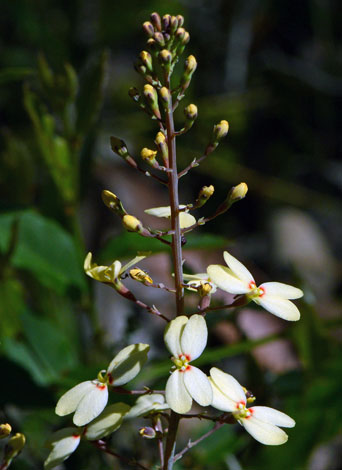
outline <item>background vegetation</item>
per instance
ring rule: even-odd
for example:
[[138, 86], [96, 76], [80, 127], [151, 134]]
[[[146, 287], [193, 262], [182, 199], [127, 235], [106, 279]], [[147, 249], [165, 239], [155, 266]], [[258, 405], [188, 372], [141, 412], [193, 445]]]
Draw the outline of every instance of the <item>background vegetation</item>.
[[[137, 380], [156, 388], [164, 387], [167, 373], [159, 319], [134, 310], [105, 286], [96, 286], [85, 278], [82, 266], [86, 252], [91, 250], [99, 262], [130, 258], [139, 249], [150, 249], [156, 254], [143, 265], [157, 281], [170, 282], [164, 273], [170, 270], [169, 257], [157, 243], [145, 245], [145, 239], [124, 232], [99, 199], [101, 189], [113, 190], [138, 217], [146, 207], [163, 205], [168, 199], [154, 184], [128, 170], [110, 150], [109, 135], [121, 136], [137, 154], [142, 147], [150, 145], [156, 129], [127, 96], [128, 87], [141, 83], [132, 66], [145, 41], [140, 25], [152, 11], [183, 15], [192, 40], [186, 51], [196, 56], [199, 66], [184, 105], [194, 102], [199, 108], [199, 117], [192, 131], [178, 141], [179, 166], [184, 166], [203, 151], [214, 123], [226, 118], [231, 123], [229, 137], [205, 163], [183, 179], [181, 201], [192, 201], [203, 184], [214, 184], [216, 191], [205, 212], [216, 206], [232, 185], [244, 180], [250, 188], [246, 199], [224, 216], [188, 238], [185, 254], [188, 271], [200, 272], [211, 262], [220, 261], [223, 248], [228, 248], [254, 271], [260, 281], [277, 280], [300, 286], [306, 294], [300, 305], [302, 320], [289, 325], [253, 308], [233, 314], [222, 311], [207, 316], [213, 330], [208, 351], [201, 359], [206, 368], [216, 361], [255, 393], [259, 402], [285, 411], [297, 421], [287, 444], [279, 448], [262, 447], [238, 427], [226, 426], [178, 462], [177, 470], [239, 470], [292, 469], [329, 470], [341, 468], [341, 357], [341, 300], [337, 293], [340, 286], [342, 225], [338, 196], [341, 185], [341, 134], [339, 130], [342, 87], [341, 73], [340, 2], [312, 0], [297, 2], [194, 0], [97, 1], [17, 0], [1, 4], [0, 104], [1, 108], [0, 212], [0, 309], [1, 419], [27, 435], [27, 446], [12, 468], [19, 470], [39, 469], [48, 452], [44, 443], [51, 432], [69, 422], [54, 415], [56, 399], [72, 385], [95, 375], [121, 347], [135, 340], [152, 343], [151, 361]], [[136, 458], [150, 459], [153, 443], [142, 441], [136, 429], [125, 424], [113, 439], [113, 446], [128, 454], [133, 447]], [[114, 463], [84, 444], [65, 464], [66, 469], [114, 468]], [[153, 300], [171, 314], [173, 306], [171, 296], [157, 294]], [[183, 433], [202, 434], [208, 424], [200, 422]], [[182, 123], [182, 109], [175, 119]]]

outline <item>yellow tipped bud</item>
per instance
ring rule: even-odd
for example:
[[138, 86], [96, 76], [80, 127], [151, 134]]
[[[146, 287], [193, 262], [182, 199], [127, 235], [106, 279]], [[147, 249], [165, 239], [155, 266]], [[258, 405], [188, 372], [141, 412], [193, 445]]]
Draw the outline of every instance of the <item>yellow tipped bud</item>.
[[216, 142], [224, 138], [228, 133], [229, 127], [229, 123], [225, 120], [221, 120], [218, 124], [214, 126], [213, 133], [213, 137], [215, 142]]
[[154, 34], [154, 28], [151, 22], [147, 21], [143, 23], [143, 29], [149, 37], [152, 37]]
[[208, 186], [206, 186], [202, 187], [199, 194], [199, 198], [203, 198], [208, 199], [213, 195], [214, 191], [214, 186], [212, 185]]
[[212, 290], [212, 286], [210, 283], [202, 281], [198, 287], [197, 292], [198, 290], [199, 295], [202, 297], [209, 295]]
[[122, 221], [124, 228], [126, 228], [126, 230], [133, 232], [137, 232], [141, 230], [142, 228], [142, 224], [136, 217], [127, 214], [123, 216]]
[[191, 55], [186, 59], [185, 64], [185, 72], [192, 75], [195, 70], [196, 70], [197, 66], [197, 62], [196, 58], [192, 55]]
[[140, 56], [140, 58], [142, 62], [150, 72], [153, 70], [152, 63], [152, 58], [150, 53], [146, 51], [141, 51]]
[[163, 104], [165, 103], [169, 103], [171, 100], [171, 95], [169, 89], [165, 87], [162, 87], [159, 91], [160, 96], [163, 102]]
[[143, 93], [146, 100], [146, 101], [153, 112], [153, 113], [159, 120], [160, 116], [161, 118], [158, 104], [158, 95], [156, 90], [152, 85], [148, 84], [147, 84], [145, 85], [144, 86]]
[[5, 437], [9, 436], [12, 430], [12, 428], [10, 424], [6, 423], [4, 424], [0, 424], [0, 439], [7, 438]]
[[150, 284], [153, 284], [153, 281], [151, 277], [144, 271], [138, 268], [134, 268], [129, 271], [130, 277], [135, 280], [141, 282], [145, 283], [146, 282]]
[[5, 448], [4, 456], [4, 460], [6, 461], [10, 461], [19, 454], [24, 447], [26, 442], [26, 439], [23, 433], [16, 433], [15, 435], [10, 438]]
[[147, 148], [143, 148], [141, 151], [140, 156], [141, 154], [142, 159], [146, 161], [151, 162], [155, 161], [155, 159], [157, 152]]
[[235, 202], [236, 201], [243, 199], [246, 195], [248, 190], [248, 187], [246, 183], [243, 182], [232, 188], [230, 195], [231, 200]]
[[126, 214], [126, 212], [122, 204], [120, 199], [113, 193], [107, 190], [103, 190], [101, 194], [102, 199], [105, 205], [113, 212], [120, 216], [122, 216]]
[[155, 141], [156, 145], [161, 145], [165, 143], [166, 141], [165, 135], [161, 132], [158, 132], [156, 136], [156, 137]]
[[158, 56], [161, 62], [163, 63], [170, 64], [172, 60], [172, 54], [167, 49], [163, 49], [159, 54]]
[[184, 109], [184, 113], [187, 119], [191, 120], [192, 121], [196, 119], [198, 115], [198, 109], [196, 105], [192, 104], [190, 104]]

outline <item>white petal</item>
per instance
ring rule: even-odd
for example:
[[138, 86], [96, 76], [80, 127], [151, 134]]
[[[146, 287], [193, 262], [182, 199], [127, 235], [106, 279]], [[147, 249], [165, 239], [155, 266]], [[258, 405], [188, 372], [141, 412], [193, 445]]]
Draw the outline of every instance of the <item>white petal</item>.
[[100, 439], [112, 433], [118, 429], [121, 425], [124, 417], [128, 412], [130, 410], [130, 406], [124, 403], [119, 402], [109, 406], [103, 411], [99, 417], [95, 419], [92, 423], [88, 425], [86, 429], [85, 436], [88, 440], [95, 440]]
[[283, 444], [287, 442], [288, 438], [287, 434], [281, 429], [273, 425], [259, 420], [253, 416], [247, 419], [243, 419], [239, 421], [240, 423], [246, 430], [255, 439], [259, 442], [266, 445], [279, 445]]
[[90, 252], [89, 251], [84, 261], [84, 271], [86, 272], [91, 269], [92, 265], [92, 253]]
[[58, 416], [64, 416], [69, 414], [75, 411], [78, 405], [84, 396], [92, 390], [94, 386], [92, 381], [86, 381], [77, 385], [71, 389], [61, 396], [57, 403], [55, 411]]
[[184, 373], [175, 370], [171, 375], [168, 380], [166, 384], [165, 395], [166, 401], [172, 410], [180, 414], [187, 413], [191, 409], [192, 403], [192, 399], [186, 388], [184, 384]]
[[228, 412], [235, 411], [236, 409], [236, 402], [228, 397], [227, 395], [223, 394], [221, 390], [217, 387], [211, 377], [210, 376], [209, 380], [211, 384], [213, 392], [213, 400], [211, 404], [216, 409]]
[[193, 274], [194, 275], [183, 273], [183, 279], [186, 280], [208, 280], [209, 278], [208, 274], [207, 273], [203, 273]]
[[180, 342], [181, 335], [185, 327], [185, 326], [189, 319], [185, 316], [178, 316], [168, 324], [165, 330], [164, 335], [164, 340], [167, 347], [169, 351], [173, 356], [178, 357], [182, 352]]
[[285, 299], [297, 299], [303, 297], [304, 294], [303, 291], [297, 288], [283, 283], [275, 282], [267, 282], [260, 285], [259, 287], [264, 289], [265, 293], [269, 295], [277, 297], [281, 297]]
[[76, 411], [73, 418], [73, 422], [78, 426], [82, 426], [87, 424], [98, 416], [102, 412], [106, 405], [108, 400], [108, 390], [107, 386], [96, 381], [92, 383], [93, 387], [92, 390], [87, 393], [82, 399], [77, 407]]
[[247, 283], [237, 278], [234, 274], [229, 268], [219, 265], [209, 265], [207, 270], [209, 277], [213, 283], [221, 289], [232, 294], [243, 294], [248, 293], [251, 289]]
[[194, 360], [200, 356], [206, 346], [207, 342], [208, 332], [206, 323], [204, 317], [200, 315], [196, 314], [190, 317], [181, 335], [181, 347], [182, 353], [190, 356], [190, 361]]
[[117, 260], [113, 262], [112, 267], [113, 276], [113, 280], [118, 278], [122, 270], [122, 265], [120, 261]]
[[246, 397], [242, 387], [236, 379], [232, 376], [224, 372], [217, 368], [214, 367], [210, 369], [210, 375], [215, 384], [221, 392], [236, 403], [242, 402], [246, 402]]
[[196, 222], [196, 220], [194, 216], [186, 212], [180, 212], [179, 215], [180, 223], [180, 227], [183, 228], [187, 228], [195, 224]]
[[278, 426], [291, 428], [295, 426], [295, 421], [290, 417], [284, 413], [269, 407], [261, 406], [255, 406], [250, 408], [253, 412], [253, 417], [265, 422]]
[[108, 366], [107, 372], [111, 374], [114, 380], [112, 386], [120, 386], [127, 383], [137, 375], [147, 360], [147, 354], [149, 350], [149, 344], [137, 343], [139, 344], [133, 344], [126, 347], [117, 354]]
[[225, 251], [223, 256], [228, 266], [238, 278], [248, 284], [251, 282], [255, 282], [253, 277], [252, 275], [246, 267], [234, 257], [231, 255], [226, 251]]
[[151, 411], [161, 411], [169, 408], [169, 406], [165, 403], [165, 399], [164, 395], [158, 394], [152, 394], [148, 395], [144, 395], [138, 398], [134, 406], [130, 410], [124, 418], [134, 418], [139, 416], [143, 416], [147, 414]]
[[58, 465], [68, 458], [76, 449], [80, 442], [80, 435], [84, 429], [71, 428], [67, 428], [57, 431], [52, 437], [52, 450], [47, 458], [44, 463], [44, 468], [48, 470]]
[[131, 267], [135, 265], [141, 261], [142, 260], [146, 258], [146, 256], [137, 256], [121, 268], [120, 273], [121, 274], [127, 270]]
[[202, 406], [209, 406], [212, 402], [213, 397], [213, 393], [211, 385], [207, 377], [201, 370], [191, 365], [189, 369], [183, 372], [184, 378], [184, 383], [187, 390], [192, 397], [196, 402]]
[[295, 304], [288, 300], [279, 297], [275, 297], [266, 294], [261, 297], [256, 297], [253, 301], [264, 308], [271, 313], [283, 319], [290, 321], [296, 321], [300, 319], [300, 313], [298, 309]]
[[[171, 207], [169, 206], [165, 206], [161, 207], [158, 207], [147, 209], [144, 211], [146, 214], [152, 215], [158, 217], [162, 217], [167, 218], [171, 217]], [[184, 209], [186, 206], [181, 204], [179, 207], [180, 209]]]

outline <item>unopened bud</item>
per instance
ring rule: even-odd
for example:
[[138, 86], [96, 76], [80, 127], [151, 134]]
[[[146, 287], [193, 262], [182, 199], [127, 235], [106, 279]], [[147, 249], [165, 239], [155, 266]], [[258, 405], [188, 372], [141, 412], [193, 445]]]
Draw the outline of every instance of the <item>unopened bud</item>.
[[143, 227], [141, 222], [135, 217], [131, 215], [125, 214], [122, 219], [122, 223], [125, 229], [131, 232], [139, 232]]
[[160, 130], [157, 134], [155, 141], [155, 143], [157, 146], [162, 155], [162, 157], [165, 165], [166, 164], [167, 166], [168, 156], [168, 147], [165, 136]]
[[147, 69], [148, 71], [152, 72], [153, 70], [152, 62], [152, 58], [150, 53], [146, 51], [141, 51], [140, 55], [139, 55], [141, 60], [143, 64]]
[[172, 54], [166, 49], [162, 49], [164, 50], [160, 51], [159, 56], [158, 54], [159, 59], [162, 64], [171, 64], [172, 60]]
[[121, 201], [115, 194], [108, 190], [103, 190], [101, 194], [102, 200], [104, 203], [111, 211], [120, 216], [124, 216], [127, 213], [123, 207]]
[[178, 18], [175, 16], [171, 16], [170, 23], [169, 27], [170, 31], [171, 34], [175, 33], [178, 27]]
[[198, 195], [198, 197], [196, 200], [195, 207], [198, 208], [202, 207], [214, 193], [214, 186], [212, 185], [208, 186], [206, 186], [202, 187]]
[[149, 105], [154, 115], [158, 118], [160, 118], [160, 113], [158, 103], [158, 97], [156, 89], [151, 85], [150, 84], [146, 84], [143, 91], [146, 101]]
[[185, 36], [186, 30], [183, 28], [179, 27], [176, 32], [175, 36], [176, 40], [180, 42], [181, 44], [183, 41]]
[[190, 104], [184, 109], [184, 113], [186, 117], [188, 120], [193, 121], [197, 118], [198, 114], [198, 109], [196, 105], [192, 104]]
[[196, 58], [192, 55], [191, 55], [186, 59], [185, 64], [185, 72], [192, 75], [195, 70], [196, 70], [197, 66], [197, 62]]
[[162, 21], [162, 26], [165, 31], [167, 31], [169, 29], [171, 21], [171, 15], [169, 14], [167, 14], [163, 16]]
[[111, 136], [110, 141], [112, 150], [121, 157], [124, 158], [128, 156], [128, 150], [124, 141], [120, 139], [113, 136]]
[[157, 152], [147, 148], [143, 148], [140, 154], [142, 159], [148, 163], [152, 165], [157, 164], [156, 159]]
[[234, 202], [235, 202], [242, 199], [246, 196], [248, 189], [248, 187], [246, 183], [243, 182], [239, 184], [231, 189], [230, 194], [230, 199]]
[[151, 22], [147, 21], [143, 23], [143, 29], [148, 36], [151, 37], [154, 35], [154, 28]]
[[160, 145], [164, 145], [162, 144], [166, 143], [166, 138], [164, 134], [160, 131], [159, 131], [156, 136], [155, 142], [158, 146]]
[[0, 424], [0, 439], [7, 438], [5, 437], [9, 436], [12, 430], [12, 428], [10, 424], [6, 423], [4, 424]]
[[184, 22], [184, 17], [181, 15], [177, 15], [177, 17], [176, 17], [178, 21], [178, 25], [179, 27], [183, 26]]
[[161, 31], [161, 20], [160, 16], [157, 12], [153, 12], [150, 17], [152, 23], [157, 30]]
[[198, 285], [197, 291], [201, 297], [205, 297], [205, 296], [209, 295], [212, 290], [212, 285], [208, 282], [206, 282], [202, 281], [199, 286]]
[[154, 40], [156, 39], [151, 38], [149, 40], [148, 38], [147, 45], [149, 49], [150, 49], [152, 53], [155, 53], [158, 49], [158, 45], [156, 41]]
[[129, 274], [131, 278], [139, 282], [153, 284], [153, 281], [151, 277], [144, 271], [138, 268], [134, 268], [129, 271]]
[[169, 106], [171, 105], [171, 94], [168, 88], [164, 87], [162, 87], [159, 91], [159, 93], [164, 110], [167, 111]]
[[165, 45], [165, 40], [163, 34], [161, 32], [157, 31], [154, 35], [153, 37], [156, 42], [160, 47], [164, 47]]
[[15, 435], [10, 438], [5, 448], [4, 455], [4, 461], [6, 462], [10, 461], [15, 457], [21, 452], [25, 445], [26, 439], [23, 433], [16, 433]]
[[182, 40], [182, 44], [185, 46], [190, 40], [190, 35], [186, 30], [184, 36]]
[[139, 430], [139, 433], [143, 438], [152, 439], [156, 438], [157, 433], [156, 432], [152, 427], [144, 427]]
[[225, 120], [221, 120], [220, 123], [216, 124], [213, 129], [213, 138], [214, 142], [217, 142], [225, 137], [228, 133], [229, 127], [229, 123]]

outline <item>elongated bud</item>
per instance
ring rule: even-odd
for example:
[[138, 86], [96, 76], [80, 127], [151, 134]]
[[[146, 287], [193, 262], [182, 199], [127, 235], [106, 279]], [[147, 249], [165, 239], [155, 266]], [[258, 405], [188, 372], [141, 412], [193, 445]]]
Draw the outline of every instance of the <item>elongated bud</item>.
[[234, 202], [238, 201], [242, 199], [246, 196], [248, 189], [248, 187], [246, 183], [243, 182], [239, 184], [231, 189], [230, 194], [230, 199]]
[[155, 28], [159, 31], [161, 31], [161, 20], [160, 16], [157, 12], [153, 12], [150, 17], [151, 21]]
[[139, 282], [153, 284], [153, 281], [151, 277], [144, 271], [139, 268], [134, 268], [129, 271], [129, 274], [131, 278]]
[[108, 190], [103, 190], [101, 194], [102, 200], [104, 203], [112, 212], [121, 217], [128, 213], [124, 210], [124, 208], [120, 199], [113, 193]]
[[229, 123], [225, 120], [221, 120], [219, 123], [214, 126], [213, 133], [213, 138], [214, 142], [217, 142], [223, 139], [228, 133], [229, 127]]
[[140, 428], [139, 433], [142, 437], [148, 439], [152, 439], [156, 438], [157, 434], [157, 432], [151, 427], [142, 427], [144, 428]]
[[170, 21], [169, 27], [171, 35], [172, 34], [174, 34], [178, 27], [178, 18], [175, 16], [171, 16]]
[[141, 222], [135, 217], [131, 215], [125, 214], [122, 219], [122, 223], [125, 229], [131, 232], [139, 232], [143, 227]]
[[198, 195], [198, 197], [195, 203], [196, 208], [202, 207], [214, 193], [214, 186], [212, 185], [208, 186], [206, 186], [202, 187]]
[[190, 84], [192, 76], [197, 67], [197, 63], [196, 58], [192, 55], [190, 55], [185, 62], [184, 67], [184, 72], [182, 77], [180, 83], [184, 91], [185, 90], [186, 90]]
[[178, 21], [178, 27], [182, 27], [184, 23], [184, 17], [181, 15], [177, 15], [177, 17], [176, 17]]
[[141, 60], [143, 64], [149, 72], [152, 72], [153, 70], [152, 62], [152, 58], [150, 53], [146, 51], [141, 51], [140, 55], [139, 55]]
[[147, 83], [144, 87], [144, 91], [143, 91], [146, 101], [151, 109], [154, 115], [159, 119], [161, 118], [158, 103], [158, 97], [156, 89], [151, 85]]
[[10, 438], [5, 448], [4, 455], [4, 460], [5, 462], [9, 462], [21, 452], [25, 445], [26, 439], [23, 433], [16, 433], [15, 435]]
[[143, 148], [140, 154], [142, 159], [150, 165], [154, 167], [158, 167], [159, 165], [156, 159], [157, 152], [147, 148]]
[[159, 62], [160, 62], [164, 69], [168, 72], [171, 70], [172, 56], [172, 54], [167, 49], [163, 49], [158, 55]]
[[153, 37], [156, 42], [160, 47], [164, 47], [165, 45], [165, 40], [163, 34], [161, 32], [157, 31], [154, 35]]
[[185, 36], [186, 30], [184, 28], [180, 27], [176, 30], [175, 37], [176, 41], [180, 43], [181, 44], [183, 44], [183, 41]]
[[156, 136], [155, 143], [159, 151], [161, 152], [164, 163], [167, 167], [168, 157], [168, 146], [167, 144], [165, 135], [160, 131], [159, 131]]
[[9, 436], [12, 430], [12, 428], [10, 424], [6, 423], [4, 424], [0, 424], [0, 439], [1, 439], [5, 438]]
[[143, 23], [143, 29], [146, 34], [150, 37], [152, 37], [154, 34], [154, 28], [151, 22], [147, 21]]
[[165, 32], [166, 31], [169, 29], [171, 21], [171, 15], [169, 14], [165, 14], [162, 19], [162, 26]]
[[167, 111], [169, 107], [171, 104], [171, 94], [168, 88], [164, 87], [162, 87], [159, 91], [159, 93], [164, 110]]

